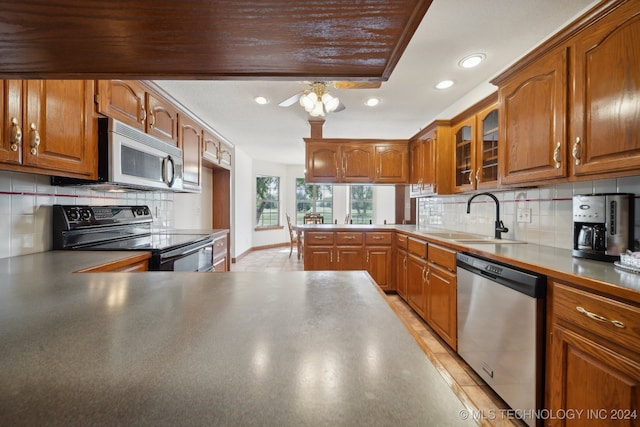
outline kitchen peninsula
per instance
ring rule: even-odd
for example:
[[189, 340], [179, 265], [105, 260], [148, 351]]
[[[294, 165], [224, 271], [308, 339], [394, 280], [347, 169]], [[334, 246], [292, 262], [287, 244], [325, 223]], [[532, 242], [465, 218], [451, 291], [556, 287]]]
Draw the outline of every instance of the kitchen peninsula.
[[50, 252], [0, 259], [0, 408], [3, 423], [18, 425], [122, 424], [137, 425], [179, 424], [209, 425], [474, 425], [458, 416], [465, 408], [384, 300], [372, 281], [363, 272], [224, 273], [218, 274], [155, 272], [143, 273], [71, 273], [132, 255], [127, 252]]

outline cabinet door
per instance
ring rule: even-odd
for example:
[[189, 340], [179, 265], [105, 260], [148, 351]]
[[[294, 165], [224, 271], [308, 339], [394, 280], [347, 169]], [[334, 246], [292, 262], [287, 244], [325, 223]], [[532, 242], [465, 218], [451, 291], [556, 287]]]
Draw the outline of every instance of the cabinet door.
[[453, 127], [452, 132], [454, 140], [453, 165], [454, 165], [453, 173], [454, 179], [454, 192], [461, 192], [475, 189], [476, 180], [475, 171], [475, 142], [476, 138], [475, 133], [475, 117], [474, 115]]
[[23, 83], [19, 80], [3, 80], [0, 89], [1, 100], [0, 105], [0, 121], [2, 124], [2, 134], [0, 134], [0, 162], [15, 164], [20, 164], [24, 138], [24, 128], [22, 110], [22, 91]]
[[392, 279], [391, 281], [392, 265], [391, 247], [367, 247], [366, 252], [366, 269], [381, 289], [386, 291], [394, 289]]
[[407, 302], [422, 318], [426, 320], [426, 297], [427, 263], [426, 261], [413, 255], [408, 255], [407, 262]]
[[201, 157], [202, 137], [202, 129], [193, 120], [186, 116], [180, 114], [179, 119], [179, 137], [180, 147], [183, 152], [183, 180], [185, 189], [197, 191], [201, 189], [200, 184], [202, 155]]
[[339, 145], [334, 143], [306, 142], [306, 169], [305, 182], [319, 182], [323, 183], [338, 182], [340, 177], [339, 150]]
[[205, 130], [203, 133], [203, 156], [206, 160], [215, 164], [218, 164], [220, 160], [219, 155], [220, 146], [220, 142], [217, 138], [207, 131]]
[[220, 165], [228, 169], [230, 169], [232, 165], [233, 147], [222, 141], [220, 143]]
[[455, 350], [457, 350], [457, 305], [456, 282], [456, 275], [439, 267], [434, 264], [429, 263], [427, 279], [427, 295], [426, 299], [427, 303], [426, 308], [427, 322], [438, 334], [442, 338]]
[[146, 107], [147, 111], [146, 130], [147, 133], [175, 146], [178, 146], [178, 109], [166, 100], [154, 94], [146, 92]]
[[136, 81], [112, 80], [100, 80], [98, 84], [99, 101], [98, 106], [98, 112], [144, 131], [147, 113], [145, 105], [145, 91], [141, 84]]
[[374, 154], [375, 166], [375, 182], [382, 183], [406, 183], [408, 178], [408, 148], [406, 143], [395, 143], [394, 144], [376, 145]]
[[421, 195], [423, 187], [423, 174], [425, 158], [424, 151], [424, 142], [422, 138], [411, 141], [409, 145], [409, 162], [410, 166], [409, 171], [410, 193], [410, 197], [417, 197]]
[[334, 270], [333, 246], [311, 246], [305, 244], [304, 249], [304, 271], [325, 270]]
[[602, 19], [592, 31], [586, 31], [577, 36], [573, 50], [572, 70], [574, 94], [573, 99], [571, 137], [571, 155], [572, 173], [578, 176], [612, 172], [617, 175], [637, 174], [640, 164], [640, 139], [637, 132], [640, 118], [640, 54], [638, 56], [640, 27], [640, 2], [629, 2]]
[[97, 132], [96, 121], [93, 113], [94, 81], [70, 80], [27, 80], [26, 87], [24, 109], [27, 126], [23, 130], [24, 145], [23, 150], [23, 164], [58, 171], [64, 175], [92, 178], [97, 176]]
[[500, 108], [499, 119], [499, 133], [502, 139], [499, 143], [499, 165], [502, 184], [524, 184], [529, 185], [533, 182], [565, 177], [567, 173], [566, 149], [567, 75], [567, 56], [565, 48], [551, 52], [531, 64], [523, 71], [513, 77], [499, 89]]
[[362, 245], [357, 247], [337, 247], [336, 249], [338, 270], [362, 270], [365, 268], [365, 264], [364, 251]]
[[373, 146], [366, 144], [342, 144], [341, 149], [341, 162], [342, 170], [341, 174], [343, 182], [348, 182], [353, 183], [358, 182], [369, 183], [375, 178], [374, 167], [374, 155]]
[[632, 426], [638, 423], [640, 404], [640, 363], [636, 360], [632, 360], [606, 346], [606, 341], [597, 343], [573, 331], [554, 324], [551, 330], [551, 353], [548, 380], [549, 400], [548, 405], [550, 413], [557, 414], [563, 410], [584, 411], [581, 419], [551, 419], [549, 426]]
[[396, 291], [401, 298], [406, 301], [407, 299], [407, 266], [408, 256], [406, 250], [398, 249], [396, 253], [395, 266], [395, 287]]
[[477, 189], [497, 188], [498, 174], [498, 117], [499, 113], [497, 105], [492, 105], [477, 114], [476, 158], [475, 165], [476, 170], [475, 175]]
[[215, 259], [214, 258], [213, 265], [213, 272], [219, 272], [217, 273], [223, 272], [227, 272], [227, 258], [226, 256], [222, 256]]

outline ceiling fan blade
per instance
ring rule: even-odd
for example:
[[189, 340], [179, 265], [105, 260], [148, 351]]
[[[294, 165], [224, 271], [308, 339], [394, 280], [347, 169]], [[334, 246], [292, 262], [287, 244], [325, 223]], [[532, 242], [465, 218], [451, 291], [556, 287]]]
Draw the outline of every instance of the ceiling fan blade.
[[341, 102], [340, 101], [338, 107], [332, 112], [338, 112], [342, 111], [346, 109], [346, 106]]
[[337, 81], [332, 83], [333, 87], [337, 89], [375, 89], [381, 87], [382, 82], [353, 81]]
[[288, 107], [298, 102], [303, 92], [298, 92], [300, 93], [295, 94], [279, 103], [278, 106], [283, 107]]

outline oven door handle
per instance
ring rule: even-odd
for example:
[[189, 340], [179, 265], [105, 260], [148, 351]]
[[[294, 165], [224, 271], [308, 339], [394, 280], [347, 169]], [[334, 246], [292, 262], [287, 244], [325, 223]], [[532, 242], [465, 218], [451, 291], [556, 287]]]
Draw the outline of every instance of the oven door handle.
[[169, 261], [173, 259], [178, 259], [192, 254], [197, 252], [206, 247], [211, 246], [213, 251], [213, 237], [203, 242], [199, 242], [198, 244], [194, 244], [190, 246], [182, 247], [175, 249], [169, 251], [165, 253], [162, 253], [160, 257], [162, 262]]

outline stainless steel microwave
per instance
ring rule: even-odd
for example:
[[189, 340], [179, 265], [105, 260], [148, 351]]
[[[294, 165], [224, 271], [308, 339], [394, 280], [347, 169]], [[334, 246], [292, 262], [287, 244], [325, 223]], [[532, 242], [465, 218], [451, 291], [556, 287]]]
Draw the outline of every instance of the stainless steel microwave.
[[110, 118], [98, 118], [98, 180], [89, 180], [61, 177], [52, 177], [52, 185], [81, 185], [103, 190], [118, 189], [183, 191], [183, 171], [182, 150], [121, 122]]

